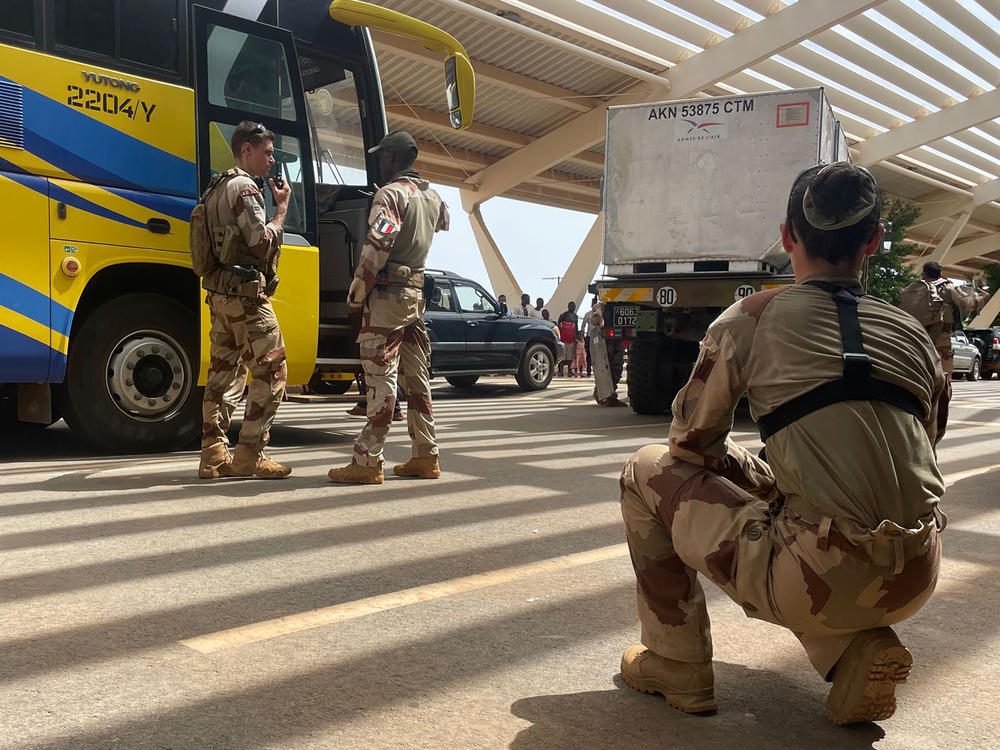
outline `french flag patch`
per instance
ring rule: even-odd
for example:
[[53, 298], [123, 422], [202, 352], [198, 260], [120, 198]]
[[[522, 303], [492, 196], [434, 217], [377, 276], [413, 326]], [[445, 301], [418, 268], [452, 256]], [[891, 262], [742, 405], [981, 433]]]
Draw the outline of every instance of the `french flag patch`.
[[383, 215], [376, 220], [374, 228], [376, 232], [384, 235], [388, 235], [396, 232], [398, 227], [394, 221]]

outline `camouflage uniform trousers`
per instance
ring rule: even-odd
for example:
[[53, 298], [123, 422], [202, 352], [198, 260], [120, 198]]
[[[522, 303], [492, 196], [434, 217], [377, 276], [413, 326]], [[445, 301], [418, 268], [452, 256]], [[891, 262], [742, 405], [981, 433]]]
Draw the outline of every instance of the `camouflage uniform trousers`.
[[945, 375], [945, 391], [938, 403], [938, 417], [937, 421], [938, 435], [942, 437], [945, 433], [949, 411], [949, 405], [952, 395], [952, 380], [954, 369], [954, 351], [951, 338], [951, 327], [943, 322], [925, 327], [941, 359], [942, 369]]
[[425, 305], [421, 289], [390, 285], [385, 290], [375, 289], [367, 296], [358, 340], [367, 389], [367, 424], [355, 442], [353, 462], [365, 466], [379, 466], [383, 460], [382, 453], [393, 415], [399, 371], [402, 366], [402, 386], [407, 398], [407, 421], [413, 457], [426, 457], [438, 454], [429, 383], [430, 341], [423, 320]]
[[245, 298], [209, 293], [206, 300], [211, 312], [210, 362], [204, 396], [202, 449], [220, 442], [227, 443], [226, 433], [230, 419], [247, 380], [247, 373], [251, 376], [239, 442], [261, 451], [269, 441], [269, 430], [283, 397], [287, 376], [283, 338], [270, 301], [259, 304]]
[[857, 631], [890, 625], [911, 616], [927, 601], [936, 583], [940, 559], [940, 542], [934, 515], [922, 521], [917, 529], [904, 529], [885, 521], [878, 532], [847, 536], [827, 518], [807, 519], [787, 507], [778, 509], [704, 468], [671, 458], [667, 446], [650, 444], [627, 461], [621, 477], [621, 504], [636, 581], [642, 645], [661, 656], [687, 662], [708, 661], [712, 656], [709, 616], [697, 572], [708, 578], [751, 617], [787, 627], [798, 637], [814, 667], [825, 680]]

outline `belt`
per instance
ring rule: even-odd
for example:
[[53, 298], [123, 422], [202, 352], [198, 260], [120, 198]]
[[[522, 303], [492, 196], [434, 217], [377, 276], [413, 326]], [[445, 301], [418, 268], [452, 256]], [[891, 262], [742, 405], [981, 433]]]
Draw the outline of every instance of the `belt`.
[[898, 574], [908, 560], [926, 552], [930, 537], [943, 529], [946, 524], [946, 517], [936, 508], [930, 513], [918, 519], [915, 528], [905, 528], [890, 520], [884, 520], [874, 529], [866, 528], [846, 518], [832, 518], [824, 514], [814, 505], [799, 497], [785, 499], [784, 507], [808, 523], [817, 526], [817, 547], [824, 552], [829, 546], [829, 536], [835, 523], [838, 531], [850, 544], [865, 550], [875, 565], [892, 568], [893, 574]]

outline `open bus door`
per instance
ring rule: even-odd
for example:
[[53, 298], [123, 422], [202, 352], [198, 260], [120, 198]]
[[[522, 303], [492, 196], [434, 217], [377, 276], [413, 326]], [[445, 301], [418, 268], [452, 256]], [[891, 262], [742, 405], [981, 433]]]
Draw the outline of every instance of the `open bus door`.
[[[291, 187], [279, 272], [281, 282], [272, 300], [285, 342], [289, 384], [307, 383], [315, 368], [319, 302], [315, 188], [309, 127], [299, 67], [292, 32], [195, 5], [193, 9], [194, 75], [196, 98], [197, 161], [199, 190], [203, 192], [213, 173], [230, 168], [235, 162], [228, 142], [234, 129], [243, 120], [260, 123], [275, 134], [275, 157], [283, 177]], [[208, 311], [202, 306], [202, 352], [201, 383], [206, 375], [208, 359]], [[267, 186], [262, 187], [269, 216], [274, 214], [273, 199]]]

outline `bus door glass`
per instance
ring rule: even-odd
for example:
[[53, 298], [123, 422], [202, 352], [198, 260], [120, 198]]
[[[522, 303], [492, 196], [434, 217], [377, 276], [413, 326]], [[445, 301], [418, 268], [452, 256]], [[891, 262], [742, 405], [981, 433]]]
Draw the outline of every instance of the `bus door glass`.
[[[234, 127], [244, 119], [261, 123], [275, 134], [276, 170], [293, 189], [285, 225], [286, 234], [295, 233], [311, 239], [315, 236], [315, 206], [312, 155], [306, 111], [298, 68], [288, 63], [296, 59], [291, 33], [280, 29], [196, 6], [194, 10], [199, 183], [202, 190], [212, 174], [230, 168], [235, 163], [229, 144]], [[271, 214], [274, 201], [269, 190], [264, 190]]]
[[357, 332], [351, 329], [346, 301], [347, 293], [367, 230], [367, 221], [372, 195], [367, 170], [360, 92], [363, 88], [350, 69], [320, 50], [308, 48], [300, 51], [299, 64], [305, 89], [317, 179], [317, 205], [319, 220], [320, 278], [320, 329], [319, 352], [321, 364], [335, 364], [331, 361], [358, 357], [355, 341]]

